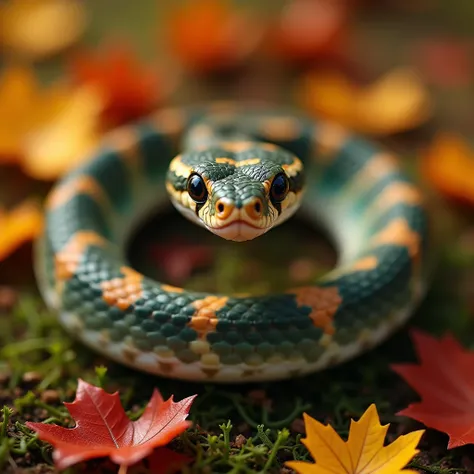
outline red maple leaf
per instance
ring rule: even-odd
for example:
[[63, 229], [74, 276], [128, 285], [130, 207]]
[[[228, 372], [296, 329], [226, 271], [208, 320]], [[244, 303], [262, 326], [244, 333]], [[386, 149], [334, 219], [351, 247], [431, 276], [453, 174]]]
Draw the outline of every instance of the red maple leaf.
[[404, 378], [407, 383], [421, 395], [421, 402], [411, 404], [397, 414], [412, 418], [423, 423], [428, 427], [447, 433], [450, 437], [448, 448], [453, 448], [467, 444], [474, 443], [474, 379], [473, 375], [474, 359], [474, 352], [468, 352], [449, 334], [438, 340], [423, 332], [417, 330], [412, 332], [412, 338], [415, 344], [420, 360], [420, 365], [412, 364], [397, 364], [390, 366], [394, 371]]
[[132, 465], [152, 453], [154, 448], [165, 445], [191, 425], [190, 421], [185, 421], [195, 395], [175, 403], [172, 396], [165, 402], [156, 388], [148, 404], [139, 420], [131, 421], [127, 416], [121, 404], [118, 392], [110, 394], [101, 389], [79, 379], [75, 402], [64, 404], [76, 423], [76, 427], [70, 429], [51, 424], [27, 422], [27, 426], [38, 433], [40, 438], [54, 446], [53, 458], [58, 469], [63, 469], [78, 462], [98, 457], [109, 456], [112, 461], [124, 467]]
[[103, 116], [109, 126], [115, 126], [140, 117], [152, 111], [162, 99], [160, 92], [161, 83], [156, 72], [151, 68], [145, 68], [134, 54], [132, 50], [125, 45], [117, 44], [108, 47], [97, 53], [84, 51], [73, 57], [70, 67], [73, 78], [79, 83], [92, 85], [98, 88], [105, 101]]

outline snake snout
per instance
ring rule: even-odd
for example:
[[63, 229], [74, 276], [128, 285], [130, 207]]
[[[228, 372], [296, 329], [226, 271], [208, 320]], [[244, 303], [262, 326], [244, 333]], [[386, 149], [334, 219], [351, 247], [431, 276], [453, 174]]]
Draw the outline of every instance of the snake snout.
[[215, 204], [215, 212], [218, 219], [223, 220], [227, 219], [232, 213], [233, 212], [235, 208], [235, 204], [230, 200], [225, 198], [220, 198]]
[[251, 220], [257, 221], [262, 217], [263, 213], [263, 203], [261, 199], [257, 197], [252, 197], [244, 203], [242, 208], [245, 215]]

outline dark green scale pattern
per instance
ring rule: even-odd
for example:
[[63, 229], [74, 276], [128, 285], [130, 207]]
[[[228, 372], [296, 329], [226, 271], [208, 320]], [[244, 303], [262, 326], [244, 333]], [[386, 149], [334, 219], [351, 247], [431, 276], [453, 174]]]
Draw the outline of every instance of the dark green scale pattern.
[[116, 150], [110, 149], [104, 149], [99, 151], [98, 155], [98, 159], [92, 161], [84, 167], [84, 173], [92, 176], [98, 182], [118, 211], [123, 212], [128, 211], [132, 203], [132, 197], [131, 193], [132, 189], [129, 178], [130, 170], [128, 170], [124, 161]]
[[63, 293], [63, 305], [65, 310], [78, 316], [83, 322], [86, 328], [94, 330], [112, 329], [115, 320], [124, 319], [124, 313], [117, 308], [109, 307], [102, 298], [103, 292], [100, 284], [104, 281], [122, 277], [119, 262], [116, 255], [111, 254], [109, 250], [90, 245], [87, 249], [77, 268], [75, 275], [70, 279], [66, 281]]
[[[103, 284], [117, 278], [125, 278], [120, 268], [125, 264], [112, 247], [90, 245], [80, 257], [74, 276], [65, 281], [62, 295], [64, 310], [80, 318], [85, 328], [107, 334], [111, 341], [132, 343], [137, 350], [162, 354], [169, 352], [184, 364], [200, 361], [200, 354], [192, 349], [201, 338], [191, 326], [196, 309], [192, 303], [210, 296], [202, 293], [170, 292], [167, 287], [146, 278], [141, 282], [142, 296], [125, 310], [110, 306], [103, 298]], [[319, 343], [324, 331], [314, 325], [309, 316], [314, 308], [299, 306], [291, 293], [248, 298], [229, 298], [223, 308], [216, 311], [217, 327], [205, 336], [213, 353], [219, 355], [220, 364], [234, 366], [243, 362], [255, 367], [265, 363], [275, 364], [282, 360], [316, 362], [326, 349]], [[413, 263], [406, 246], [385, 244], [370, 250], [361, 248], [357, 258], [376, 256], [379, 265], [373, 270], [352, 272], [318, 286], [337, 287], [342, 301], [334, 317], [335, 332], [334, 340], [342, 345], [355, 342], [364, 330], [377, 327], [396, 311], [406, 307], [413, 297]], [[216, 148], [204, 152], [188, 151], [182, 157], [184, 163], [191, 164], [211, 178], [218, 176], [222, 183], [215, 195], [234, 193], [242, 200], [255, 192], [257, 181], [275, 173], [283, 163], [290, 163], [294, 151], [304, 163], [314, 154], [314, 138], [318, 136], [317, 124], [301, 119], [299, 123], [301, 134], [292, 138], [275, 136], [272, 142], [285, 148], [290, 152], [264, 150], [258, 146], [235, 154]], [[47, 212], [44, 248], [48, 260], [44, 269], [51, 288], [53, 284], [54, 257], [77, 231], [92, 230], [113, 241], [104, 211], [88, 195], [76, 195], [59, 208]], [[338, 195], [378, 151], [375, 145], [358, 138], [351, 138], [342, 147], [329, 165], [317, 175], [321, 177], [308, 195], [312, 198]], [[118, 210], [126, 210], [128, 205], [140, 206], [140, 202], [132, 202], [129, 171], [113, 149], [102, 149], [93, 161], [73, 172], [66, 180], [81, 173], [90, 173], [99, 183]], [[142, 122], [130, 130], [137, 138], [143, 172], [152, 183], [162, 174], [174, 154], [171, 141], [152, 125]], [[425, 265], [429, 249], [427, 235], [428, 220], [425, 211], [417, 206], [397, 204], [380, 215], [370, 216], [370, 227], [364, 230], [367, 240], [396, 219], [404, 219], [412, 230], [422, 237], [421, 268]], [[231, 136], [242, 133], [258, 140], [265, 139], [263, 121], [274, 114], [267, 112], [253, 114], [246, 109], [226, 132]], [[393, 180], [406, 181], [405, 175], [397, 172], [370, 186], [356, 200], [352, 196], [346, 206], [354, 216], [362, 213]], [[237, 169], [231, 165], [214, 163], [217, 156], [241, 159], [261, 158], [261, 164]], [[195, 111], [184, 129], [199, 123], [202, 112]]]
[[122, 328], [123, 331], [128, 330], [136, 346], [143, 350], [157, 350], [169, 348], [174, 352], [177, 358], [187, 364], [200, 358], [189, 349], [189, 343], [197, 339], [198, 335], [196, 331], [188, 326], [195, 309], [191, 305], [192, 301], [198, 298], [198, 294], [173, 295], [163, 289], [152, 280], [144, 280], [143, 284], [144, 292], [143, 297], [134, 304], [131, 312], [130, 323], [127, 328]]
[[164, 134], [146, 122], [144, 122], [137, 125], [135, 129], [137, 134], [138, 146], [143, 165], [143, 171], [146, 179], [154, 182], [157, 177], [164, 176], [168, 168], [170, 157], [173, 156], [174, 152], [171, 140]]
[[54, 250], [56, 252], [62, 249], [74, 234], [80, 231], [93, 231], [106, 238], [111, 238], [110, 231], [104, 211], [101, 209], [100, 204], [87, 194], [76, 194], [67, 202], [58, 208], [51, 211], [47, 214], [46, 219], [47, 234], [50, 244]]
[[399, 246], [384, 245], [379, 247], [370, 253], [378, 258], [379, 263], [376, 269], [369, 271], [354, 272], [340, 277], [335, 281], [325, 283], [325, 286], [337, 286], [342, 298], [342, 303], [334, 317], [336, 329], [335, 340], [342, 344], [354, 340], [356, 335], [364, 328], [375, 328], [386, 319], [388, 315], [401, 308], [412, 298], [410, 284], [412, 273], [412, 265], [407, 249]]
[[226, 306], [217, 312], [218, 319], [217, 332], [209, 334], [207, 338], [212, 345], [212, 350], [219, 354], [223, 363], [228, 364], [235, 364], [244, 362], [255, 353], [265, 362], [276, 356], [282, 359], [290, 359], [296, 357], [301, 357], [313, 362], [321, 353], [321, 349], [316, 345], [322, 334], [321, 329], [314, 327], [308, 316], [312, 309], [304, 306], [298, 308], [293, 295], [274, 295], [259, 298], [230, 298]]

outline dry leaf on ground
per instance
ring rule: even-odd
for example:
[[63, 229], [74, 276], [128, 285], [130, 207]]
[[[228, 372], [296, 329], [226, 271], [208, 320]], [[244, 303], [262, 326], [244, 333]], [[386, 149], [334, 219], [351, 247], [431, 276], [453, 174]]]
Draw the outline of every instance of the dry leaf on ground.
[[448, 448], [452, 448], [468, 444], [474, 444], [474, 352], [467, 351], [456, 341], [452, 335], [446, 335], [439, 340], [420, 331], [412, 331], [412, 338], [420, 360], [420, 364], [398, 364], [392, 365], [392, 369], [401, 376], [421, 397], [421, 402], [411, 404], [397, 414], [412, 418], [419, 421], [429, 427], [447, 433], [450, 437]]
[[191, 425], [186, 419], [195, 395], [175, 403], [172, 396], [165, 402], [156, 388], [141, 418], [132, 422], [127, 416], [121, 404], [118, 392], [110, 394], [79, 379], [75, 402], [64, 403], [77, 425], [70, 429], [51, 424], [26, 422], [29, 428], [37, 432], [41, 439], [50, 443], [54, 446], [53, 458], [58, 469], [62, 469], [82, 461], [98, 457], [109, 456], [112, 461], [122, 466], [131, 466], [152, 453], [154, 449], [167, 444]]
[[426, 122], [431, 116], [431, 100], [425, 87], [413, 71], [406, 69], [396, 69], [388, 73], [370, 85], [363, 87], [352, 82], [345, 76], [336, 72], [313, 72], [306, 75], [298, 86], [297, 93], [301, 106], [313, 115], [337, 122], [351, 129], [364, 134], [382, 136], [401, 132], [415, 128]]
[[39, 205], [32, 201], [25, 201], [9, 211], [0, 208], [0, 262], [6, 258], [24, 243], [34, 240], [41, 232], [43, 225], [43, 214]]
[[326, 426], [304, 413], [306, 437], [301, 440], [310, 452], [316, 463], [291, 461], [285, 464], [301, 474], [324, 474], [335, 473], [358, 474], [416, 474], [416, 471], [403, 469], [406, 465], [418, 452], [416, 447], [424, 431], [420, 430], [401, 436], [388, 446], [384, 446], [384, 441], [389, 425], [381, 426], [376, 407], [373, 403], [357, 422], [351, 421], [348, 439], [345, 443], [330, 425]]

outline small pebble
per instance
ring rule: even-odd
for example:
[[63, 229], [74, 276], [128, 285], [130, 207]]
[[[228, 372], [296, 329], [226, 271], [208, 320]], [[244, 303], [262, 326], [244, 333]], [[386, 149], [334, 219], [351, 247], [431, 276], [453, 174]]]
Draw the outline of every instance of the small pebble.
[[6, 372], [0, 372], [0, 384], [5, 384], [9, 381], [10, 377], [11, 374], [10, 374]]
[[58, 391], [50, 389], [41, 393], [41, 400], [46, 403], [53, 403], [59, 401], [59, 395]]
[[303, 419], [299, 418], [296, 418], [291, 424], [291, 430], [298, 433], [303, 434], [305, 434], [305, 424]]
[[247, 440], [247, 438], [241, 434], [237, 435], [233, 443], [234, 446], [239, 449], [243, 447], [245, 444]]
[[42, 380], [42, 376], [40, 373], [32, 371], [24, 373], [24, 374], [22, 378], [23, 382], [28, 383], [38, 383]]
[[17, 301], [18, 295], [16, 291], [12, 288], [7, 286], [0, 286], [0, 312], [8, 311], [12, 309], [15, 305]]

